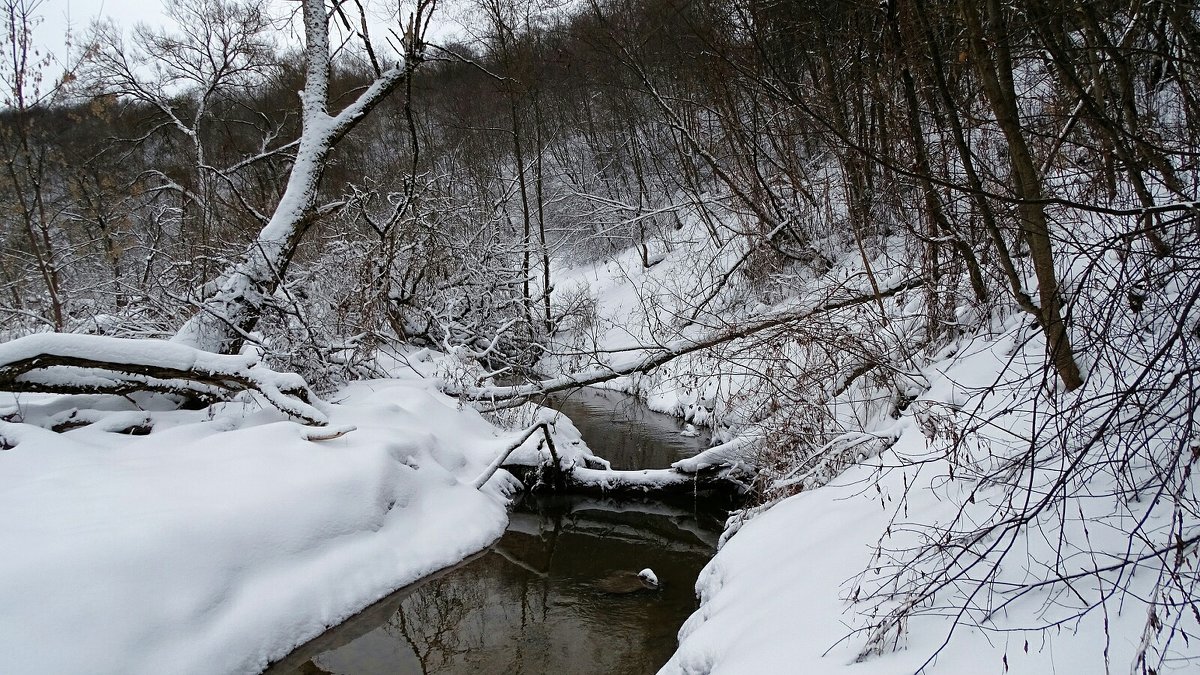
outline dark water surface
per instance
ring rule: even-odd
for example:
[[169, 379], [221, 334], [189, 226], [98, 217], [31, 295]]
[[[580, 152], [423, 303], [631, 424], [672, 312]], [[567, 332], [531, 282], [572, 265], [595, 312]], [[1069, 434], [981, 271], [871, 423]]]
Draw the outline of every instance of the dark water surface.
[[615, 469], [665, 468], [679, 459], [691, 456], [708, 447], [710, 438], [707, 429], [698, 430], [701, 435], [695, 437], [680, 435], [686, 425], [681, 419], [652, 411], [637, 398], [624, 393], [587, 387], [565, 394], [556, 395], [544, 404], [564, 412], [575, 424], [594, 453], [610, 461]]
[[[564, 497], [527, 498], [518, 505], [502, 538], [488, 550], [460, 565], [390, 596], [342, 626], [336, 627], [267, 672], [275, 673], [402, 674], [409, 673], [544, 674], [639, 674], [655, 672], [674, 652], [678, 628], [695, 607], [694, 584], [698, 573], [714, 551], [725, 513], [714, 505]], [[553, 403], [571, 417], [594, 452], [613, 461], [614, 467], [663, 467], [706, 446], [704, 439], [680, 437], [678, 420], [651, 412], [630, 396], [590, 390]], [[613, 574], [634, 573], [645, 567], [653, 568], [664, 587], [617, 595], [596, 582]]]

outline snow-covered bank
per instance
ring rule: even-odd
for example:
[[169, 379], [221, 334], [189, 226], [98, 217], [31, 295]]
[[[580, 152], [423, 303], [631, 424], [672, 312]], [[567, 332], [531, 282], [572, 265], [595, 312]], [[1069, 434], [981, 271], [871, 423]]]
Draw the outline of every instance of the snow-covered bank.
[[[1122, 500], [1118, 474], [1101, 461], [1080, 480], [1064, 473], [1068, 462], [1079, 462], [1087, 450], [1064, 459], [1038, 440], [1046, 435], [1043, 421], [1076, 401], [1047, 395], [1031, 408], [1013, 401], [1038, 400], [1043, 349], [1040, 336], [1012, 321], [1002, 334], [968, 341], [959, 354], [928, 367], [930, 387], [896, 423], [897, 441], [880, 455], [864, 458], [826, 485], [788, 497], [742, 522], [734, 519], [722, 547], [697, 581], [701, 606], [680, 631], [680, 649], [660, 673], [667, 675], [766, 673], [1053, 673], [1057, 675], [1126, 672], [1145, 655], [1154, 672], [1190, 672], [1196, 647], [1185, 638], [1200, 629], [1200, 617], [1189, 607], [1172, 608], [1156, 588], [1166, 573], [1174, 577], [1167, 589], [1193, 584], [1196, 548], [1173, 530], [1188, 517], [1162, 506], [1162, 495]], [[973, 429], [973, 437], [946, 450], [938, 428]], [[1153, 645], [1166, 624], [1186, 637]], [[1196, 482], [1184, 474], [1181, 490], [1194, 494]]]
[[[306, 427], [283, 420], [279, 414], [231, 404], [209, 411], [130, 412], [152, 421], [153, 431], [144, 437], [113, 433], [89, 426], [58, 434], [31, 424], [0, 423], [0, 434], [12, 448], [0, 451], [0, 628], [0, 663], [6, 673], [253, 673], [390, 591], [472, 554], [498, 537], [507, 523], [504, 471], [480, 491], [470, 484], [506, 440], [478, 414], [435, 392], [428, 381], [373, 381], [353, 384], [338, 395], [330, 414], [332, 426], [355, 425], [358, 430], [330, 441], [306, 441]], [[23, 397], [18, 403], [27, 416], [44, 413], [37, 405], [66, 406], [62, 399]]]
[[[703, 297], [685, 287], [693, 278], [723, 277], [731, 250], [706, 243], [684, 227], [652, 268], [642, 268], [631, 251], [560, 274], [562, 287], [594, 299], [594, 312], [563, 340], [562, 356], [546, 370], [617, 370], [646, 350], [715, 331], [755, 325], [755, 318], [796, 307], [818, 306], [839, 292], [861, 298], [869, 266], [881, 290], [877, 300], [810, 321], [689, 354], [653, 371], [605, 383], [642, 396], [656, 409], [712, 426], [719, 446], [689, 463], [744, 463], [757, 469], [766, 507], [753, 509], [727, 531], [724, 545], [697, 584], [702, 606], [680, 632], [680, 649], [663, 673], [1014, 672], [1026, 673], [1165, 672], [1195, 668], [1200, 620], [1192, 599], [1199, 587], [1196, 465], [1195, 322], [1190, 313], [1200, 300], [1193, 270], [1151, 258], [1136, 269], [1117, 251], [1098, 258], [1084, 247], [1061, 256], [1074, 295], [1072, 326], [1086, 382], [1069, 392], [1048, 364], [1045, 336], [1033, 318], [1002, 299], [988, 305], [958, 298], [932, 322], [928, 290], [897, 290], [910, 258], [901, 239], [876, 239], [870, 260], [829, 249], [830, 268], [772, 294], [730, 284]], [[1129, 302], [1119, 289], [1144, 285], [1154, 278], [1156, 291]], [[1116, 240], [1102, 231], [1085, 233], [1099, 241]]]
[[[834, 237], [818, 242], [830, 267], [819, 274], [803, 269], [792, 270], [786, 286], [754, 280], [738, 272], [740, 263], [753, 252], [754, 244], [736, 235], [723, 242], [714, 241], [696, 217], [687, 217], [682, 227], [663, 236], [652, 267], [643, 267], [637, 249], [628, 249], [596, 262], [556, 270], [558, 301], [584, 308], [572, 314], [539, 366], [554, 381], [562, 372], [585, 376], [602, 373], [627, 372], [649, 355], [675, 351], [687, 352], [651, 369], [609, 379], [596, 385], [636, 395], [651, 409], [712, 429], [714, 442], [723, 443], [753, 433], [771, 414], [819, 411], [827, 431], [869, 429], [887, 421], [895, 405], [895, 392], [853, 372], [867, 364], [884, 362], [924, 339], [923, 292], [912, 288], [911, 271], [895, 263], [911, 255], [899, 237], [878, 240], [875, 279], [883, 296], [876, 302], [859, 256], [842, 248]], [[876, 330], [877, 308], [887, 312], [893, 323], [887, 331]], [[692, 352], [690, 345], [709, 344], [721, 334], [731, 338]], [[752, 457], [756, 448], [738, 447]], [[847, 405], [823, 405], [835, 399]]]

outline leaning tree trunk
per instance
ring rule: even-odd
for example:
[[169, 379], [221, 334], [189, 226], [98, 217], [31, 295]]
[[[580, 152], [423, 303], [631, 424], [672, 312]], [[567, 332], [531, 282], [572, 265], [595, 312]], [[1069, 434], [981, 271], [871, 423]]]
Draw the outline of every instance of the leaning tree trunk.
[[[338, 142], [421, 63], [423, 49], [420, 33], [436, 0], [418, 0], [403, 41], [404, 52], [395, 65], [385, 69], [376, 65], [375, 80], [352, 102], [335, 115], [329, 113], [330, 44], [325, 0], [302, 0], [305, 35], [306, 83], [301, 95], [301, 135], [295, 160], [283, 195], [270, 218], [239, 261], [230, 265], [220, 277], [216, 291], [203, 300], [196, 315], [186, 322], [170, 343], [76, 335], [47, 336], [37, 335], [6, 343], [0, 351], [0, 391], [25, 392], [125, 394], [150, 391], [208, 403], [226, 399], [240, 391], [256, 390], [282, 412], [315, 424], [328, 423], [324, 413], [313, 405], [315, 398], [299, 375], [276, 373], [262, 366], [254, 356], [234, 356], [259, 320], [269, 298], [275, 293], [306, 230], [322, 213], [337, 205], [318, 206], [318, 189], [328, 158]], [[360, 35], [374, 57], [365, 30]]]
[[427, 22], [425, 14], [433, 8], [430, 2], [419, 0], [405, 36], [404, 56], [391, 68], [377, 71], [375, 79], [352, 103], [335, 115], [329, 114], [329, 77], [331, 62], [328, 23], [329, 19], [324, 0], [302, 0], [305, 37], [306, 84], [301, 94], [301, 135], [295, 160], [283, 195], [267, 224], [247, 249], [241, 260], [227, 268], [220, 278], [217, 290], [202, 301], [198, 311], [174, 336], [173, 341], [207, 351], [230, 354], [238, 352], [259, 321], [267, 301], [276, 291], [305, 232], [327, 208], [317, 205], [318, 188], [330, 154], [338, 142], [370, 111], [413, 72], [424, 58], [420, 30]]
[[242, 259], [223, 274], [217, 291], [202, 301], [199, 311], [174, 335], [173, 341], [207, 351], [226, 354], [237, 353], [261, 316], [266, 300], [275, 292], [300, 241], [317, 214], [315, 206], [317, 190], [330, 149], [328, 132], [311, 134], [305, 129], [285, 191], [272, 217], [247, 250]]

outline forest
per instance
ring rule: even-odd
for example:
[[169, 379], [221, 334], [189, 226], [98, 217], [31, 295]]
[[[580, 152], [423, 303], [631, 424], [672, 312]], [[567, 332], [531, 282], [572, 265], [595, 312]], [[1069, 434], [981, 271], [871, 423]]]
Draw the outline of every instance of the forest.
[[[744, 500], [725, 524], [716, 556], [694, 584], [700, 601], [662, 673], [915, 672], [1175, 672], [1200, 661], [1200, 497], [1193, 471], [1200, 456], [1200, 8], [1180, 0], [577, 0], [337, 1], [169, 0], [169, 27], [96, 21], [81, 33], [70, 58], [52, 58], [32, 40], [47, 6], [36, 0], [0, 0], [0, 239], [0, 509], [13, 515], [0, 540], [37, 554], [0, 565], [0, 580], [18, 586], [68, 555], [54, 541], [84, 526], [56, 508], [103, 481], [72, 475], [66, 445], [99, 444], [86, 465], [132, 467], [120, 448], [164, 436], [194, 445], [197, 459], [161, 465], [162, 495], [131, 491], [128, 503], [174, 499], [193, 467], [207, 481], [257, 460], [246, 487], [279, 470], [322, 495], [311, 508], [239, 497], [186, 520], [225, 547], [211, 570], [251, 569], [234, 543], [260, 536], [226, 524], [239, 503], [247, 520], [310, 513], [278, 547], [331, 531], [311, 524], [348, 508], [312, 476], [354, 475], [353, 492], [399, 524], [473, 522], [457, 544], [405, 529], [389, 535], [430, 557], [400, 565], [322, 611], [286, 606], [309, 618], [258, 645], [213, 635], [205, 653], [167, 640], [143, 661], [129, 660], [137, 640], [114, 639], [91, 672], [255, 672], [391, 591], [487, 547], [505, 527], [510, 499], [526, 480], [505, 463], [538, 442], [530, 463], [551, 462], [575, 488], [655, 490], [714, 481], [735, 485]], [[545, 414], [548, 397], [595, 386], [624, 392], [711, 435], [708, 449], [640, 479], [623, 478]], [[44, 638], [29, 624], [15, 672], [76, 672], [79, 666], [27, 647]], [[25, 623], [37, 590], [0, 592], [0, 628]], [[302, 459], [307, 447], [342, 443], [361, 459]], [[446, 503], [401, 519], [406, 491]], [[255, 443], [297, 447], [261, 460], [246, 458]], [[396, 450], [395, 436], [432, 439], [423, 449]], [[284, 621], [258, 609], [253, 630]], [[153, 535], [128, 525], [131, 550]], [[95, 508], [120, 489], [97, 489]]]

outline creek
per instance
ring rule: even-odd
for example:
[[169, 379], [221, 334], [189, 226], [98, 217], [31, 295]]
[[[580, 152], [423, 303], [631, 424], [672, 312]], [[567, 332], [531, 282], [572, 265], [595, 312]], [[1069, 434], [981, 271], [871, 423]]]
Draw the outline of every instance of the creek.
[[[686, 499], [675, 501], [559, 496], [526, 496], [515, 507], [505, 534], [489, 548], [461, 564], [402, 589], [307, 644], [266, 672], [271, 673], [336, 673], [346, 675], [422, 673], [637, 675], [656, 672], [675, 650], [677, 630], [697, 606], [693, 588], [699, 571], [713, 554], [729, 505]], [[682, 436], [682, 421], [651, 411], [633, 396], [587, 388], [549, 402], [571, 418], [594, 453], [611, 461], [614, 469], [661, 468], [707, 447], [707, 438]], [[617, 575], [629, 575], [647, 567], [654, 569], [662, 588], [615, 594], [602, 580]]]

